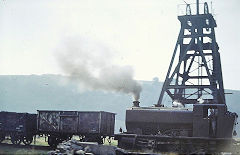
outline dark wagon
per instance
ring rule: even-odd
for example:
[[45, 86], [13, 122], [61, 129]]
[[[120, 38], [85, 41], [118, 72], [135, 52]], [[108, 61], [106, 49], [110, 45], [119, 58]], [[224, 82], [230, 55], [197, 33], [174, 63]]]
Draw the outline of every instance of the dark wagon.
[[19, 144], [22, 142], [26, 145], [27, 145], [31, 144], [33, 140], [33, 136], [36, 134], [37, 128], [37, 115], [35, 114], [24, 113], [8, 112], [0, 112], [0, 142], [2, 142], [5, 138], [6, 136], [10, 136], [12, 144]]
[[48, 136], [48, 144], [51, 146], [57, 145], [60, 141], [66, 140], [70, 138], [74, 135], [79, 135], [82, 141], [92, 141], [102, 143], [103, 139], [107, 136], [113, 136], [114, 132], [115, 114], [113, 113], [101, 111], [56, 111], [38, 110], [38, 117], [37, 121], [39, 134], [44, 134]]

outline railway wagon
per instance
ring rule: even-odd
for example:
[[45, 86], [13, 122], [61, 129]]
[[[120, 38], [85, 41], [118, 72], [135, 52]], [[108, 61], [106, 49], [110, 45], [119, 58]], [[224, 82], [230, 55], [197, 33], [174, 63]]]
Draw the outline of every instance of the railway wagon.
[[26, 145], [28, 145], [32, 143], [33, 139], [33, 137], [36, 133], [37, 129], [37, 115], [35, 114], [24, 113], [10, 112], [0, 112], [0, 142], [1, 142], [7, 137], [5, 136], [10, 136], [11, 140], [12, 143], [17, 145], [21, 143], [22, 142]]
[[48, 144], [51, 146], [55, 146], [59, 143], [64, 140], [70, 139], [74, 135], [78, 135], [82, 141], [91, 141], [95, 142], [102, 143], [104, 138], [107, 136], [113, 136], [114, 132], [115, 114], [113, 113], [101, 111], [54, 111], [42, 110], [38, 110], [38, 116], [37, 120], [38, 130], [39, 134], [43, 134], [48, 136]]

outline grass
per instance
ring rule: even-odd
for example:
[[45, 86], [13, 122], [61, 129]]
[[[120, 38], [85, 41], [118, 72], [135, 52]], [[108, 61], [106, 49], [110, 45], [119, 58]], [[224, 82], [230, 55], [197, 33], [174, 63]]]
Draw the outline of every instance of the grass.
[[[48, 154], [46, 153], [50, 150], [44, 150], [37, 148], [21, 148], [17, 146], [11, 145], [0, 145], [0, 154], [15, 155], [41, 155]], [[48, 146], [47, 142], [45, 142], [45, 138], [43, 137], [37, 137], [35, 143], [35, 145], [33, 141], [32, 145], [47, 146]], [[1, 143], [9, 144], [12, 144], [10, 140], [5, 140]], [[25, 145], [23, 144], [21, 143], [21, 145]]]

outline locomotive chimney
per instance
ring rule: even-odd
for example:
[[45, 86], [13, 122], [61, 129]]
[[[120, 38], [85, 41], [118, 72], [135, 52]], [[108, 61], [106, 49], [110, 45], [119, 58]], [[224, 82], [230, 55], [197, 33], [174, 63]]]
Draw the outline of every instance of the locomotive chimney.
[[133, 107], [139, 107], [139, 103], [141, 102], [137, 101], [133, 101]]

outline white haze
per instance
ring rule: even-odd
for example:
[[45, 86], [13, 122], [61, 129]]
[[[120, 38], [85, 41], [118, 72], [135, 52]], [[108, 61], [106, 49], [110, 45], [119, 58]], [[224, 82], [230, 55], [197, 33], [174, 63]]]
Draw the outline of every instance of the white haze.
[[100, 43], [93, 41], [88, 40], [85, 38], [71, 37], [73, 38], [67, 38], [60, 46], [57, 50], [57, 59], [59, 64], [61, 68], [66, 74], [70, 76], [72, 80], [77, 80], [82, 91], [83, 90], [100, 90], [112, 92], [120, 92], [130, 94], [132, 94], [135, 100], [139, 100], [141, 90], [142, 90], [141, 86], [137, 81], [133, 79], [134, 73], [132, 66], [120, 66], [114, 63], [114, 53]]

